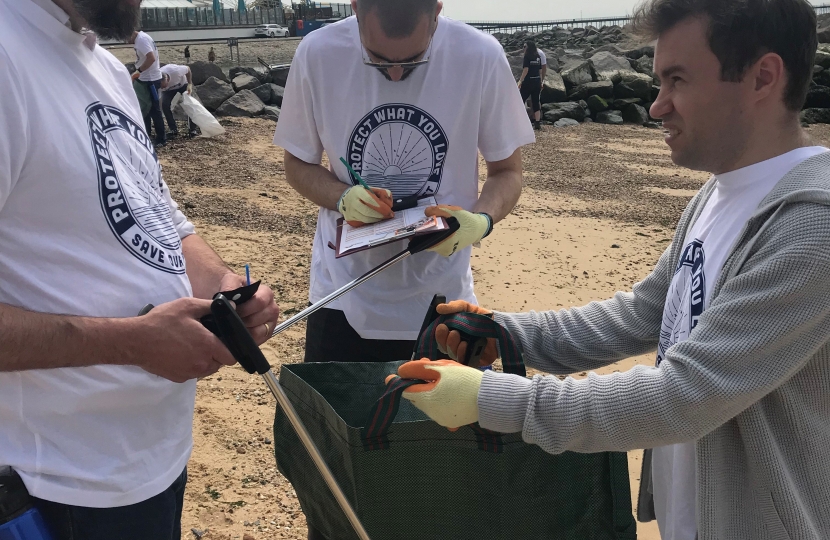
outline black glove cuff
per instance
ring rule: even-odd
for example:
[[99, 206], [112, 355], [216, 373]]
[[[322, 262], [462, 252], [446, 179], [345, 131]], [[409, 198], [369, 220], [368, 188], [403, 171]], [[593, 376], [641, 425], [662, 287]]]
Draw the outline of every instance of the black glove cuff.
[[494, 222], [492, 216], [484, 212], [482, 212], [478, 213], [486, 217], [488, 221], [488, 227], [487, 231], [483, 237], [481, 238], [485, 238], [487, 237], [492, 233], [494, 226]]

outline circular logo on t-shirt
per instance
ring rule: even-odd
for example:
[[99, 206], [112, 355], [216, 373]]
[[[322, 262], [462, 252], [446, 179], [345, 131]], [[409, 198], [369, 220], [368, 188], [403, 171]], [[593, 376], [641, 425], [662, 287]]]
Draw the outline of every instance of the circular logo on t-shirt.
[[185, 266], [181, 251], [181, 240], [172, 220], [170, 207], [164, 192], [166, 188], [162, 180], [159, 162], [154, 148], [143, 129], [118, 108], [97, 103], [87, 108], [88, 125], [98, 173], [100, 201], [109, 226], [122, 245], [133, 255], [150, 266], [169, 273], [185, 274]]
[[[394, 197], [417, 195], [421, 196], [434, 195], [439, 189], [448, 148], [447, 137], [442, 127], [431, 115], [416, 107], [404, 104], [390, 104], [378, 107], [365, 116], [355, 128], [349, 140], [348, 157], [349, 164], [369, 185], [390, 190]], [[352, 179], [354, 184], [358, 183], [356, 179]]]

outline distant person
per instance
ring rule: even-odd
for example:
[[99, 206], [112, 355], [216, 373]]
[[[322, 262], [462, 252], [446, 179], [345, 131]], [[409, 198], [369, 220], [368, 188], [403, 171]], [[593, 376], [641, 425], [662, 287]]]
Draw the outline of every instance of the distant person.
[[[162, 93], [161, 106], [169, 128], [169, 134], [171, 138], [178, 137], [178, 127], [172, 111], [172, 101], [175, 96], [186, 93], [191, 96], [192, 90], [192, 71], [188, 66], [184, 66], [173, 64], [168, 64], [161, 68], [162, 76], [162, 81], [161, 85]], [[196, 127], [188, 117], [189, 133], [191, 137], [196, 136]]]
[[138, 80], [148, 87], [152, 100], [152, 105], [148, 114], [144, 119], [147, 135], [151, 137], [151, 122], [156, 131], [155, 146], [160, 148], [166, 144], [165, 129], [160, 103], [160, 93], [162, 77], [158, 50], [153, 39], [147, 33], [140, 31], [134, 31], [128, 40], [134, 47], [137, 58], [135, 65], [136, 71], [132, 76], [134, 80]]
[[543, 69], [546, 74], [546, 58], [544, 64], [542, 58], [545, 53], [540, 53], [533, 41], [527, 41], [524, 47], [523, 70], [518, 82], [523, 103], [530, 97], [532, 107], [534, 120], [533, 125], [536, 130], [541, 129], [541, 105], [542, 77]]
[[187, 64], [189, 65], [191, 57], [190, 51], [190, 47], [189, 45], [185, 47], [184, 51], [184, 55], [186, 63]]
[[208, 59], [211, 63], [215, 62], [216, 57], [215, 52], [213, 47], [210, 47], [210, 49], [208, 55]]

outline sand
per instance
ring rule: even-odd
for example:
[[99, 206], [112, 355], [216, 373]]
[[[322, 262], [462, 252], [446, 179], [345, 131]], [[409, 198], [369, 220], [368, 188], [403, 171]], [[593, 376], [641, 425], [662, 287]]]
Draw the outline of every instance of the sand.
[[[685, 204], [709, 176], [674, 167], [658, 130], [588, 124], [566, 129], [547, 128], [524, 154], [526, 186], [517, 208], [472, 255], [477, 295], [482, 306], [504, 311], [544, 310], [583, 305], [592, 300], [603, 300], [645, 278], [670, 241], [675, 224]], [[239, 272], [250, 262], [254, 279], [262, 279], [274, 289], [286, 317], [306, 305], [311, 246], [317, 208], [294, 193], [285, 181], [281, 151], [271, 145], [274, 124], [265, 120], [222, 120], [229, 133], [217, 140], [175, 141], [160, 152], [165, 175], [176, 199], [215, 249]], [[275, 404], [262, 381], [235, 366], [199, 382], [194, 427], [195, 448], [190, 464], [182, 538], [195, 538], [190, 528], [205, 532], [206, 540], [306, 538], [306, 523], [291, 485], [277, 472], [273, 456], [272, 427]], [[263, 349], [277, 371], [283, 363], [301, 362], [305, 328], [301, 325], [268, 342]], [[634, 364], [653, 365], [653, 354], [610, 365], [598, 373], [627, 370]], [[636, 496], [640, 473], [640, 451], [629, 453], [632, 496]], [[659, 540], [656, 524], [638, 524], [640, 540]], [[830, 128], [822, 126], [809, 130], [823, 145], [830, 141]]]

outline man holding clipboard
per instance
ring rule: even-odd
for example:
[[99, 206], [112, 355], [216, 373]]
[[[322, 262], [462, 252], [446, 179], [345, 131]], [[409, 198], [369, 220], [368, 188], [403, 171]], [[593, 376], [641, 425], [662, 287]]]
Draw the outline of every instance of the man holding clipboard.
[[[285, 149], [286, 178], [294, 189], [321, 207], [313, 248], [309, 298], [312, 304], [399, 252], [400, 245], [388, 244], [336, 259], [335, 246], [339, 218], [358, 226], [394, 217], [393, 202], [405, 197], [434, 197], [437, 205], [426, 209], [427, 216], [455, 217], [462, 227], [452, 237], [429, 252], [407, 260], [373, 279], [372, 285], [356, 290], [308, 318], [305, 361], [394, 361], [410, 357], [424, 315], [435, 293], [476, 303], [470, 264], [471, 246], [490, 233], [492, 226], [511, 212], [521, 194], [521, 146], [535, 141], [503, 50], [495, 39], [455, 20], [439, 17], [443, 4], [435, 0], [354, 0], [351, 4], [357, 15], [312, 33], [298, 47], [286, 87], [281, 117], [273, 143]], [[487, 181], [478, 197], [478, 151], [487, 162]], [[320, 165], [324, 150], [332, 164], [330, 170]]]

